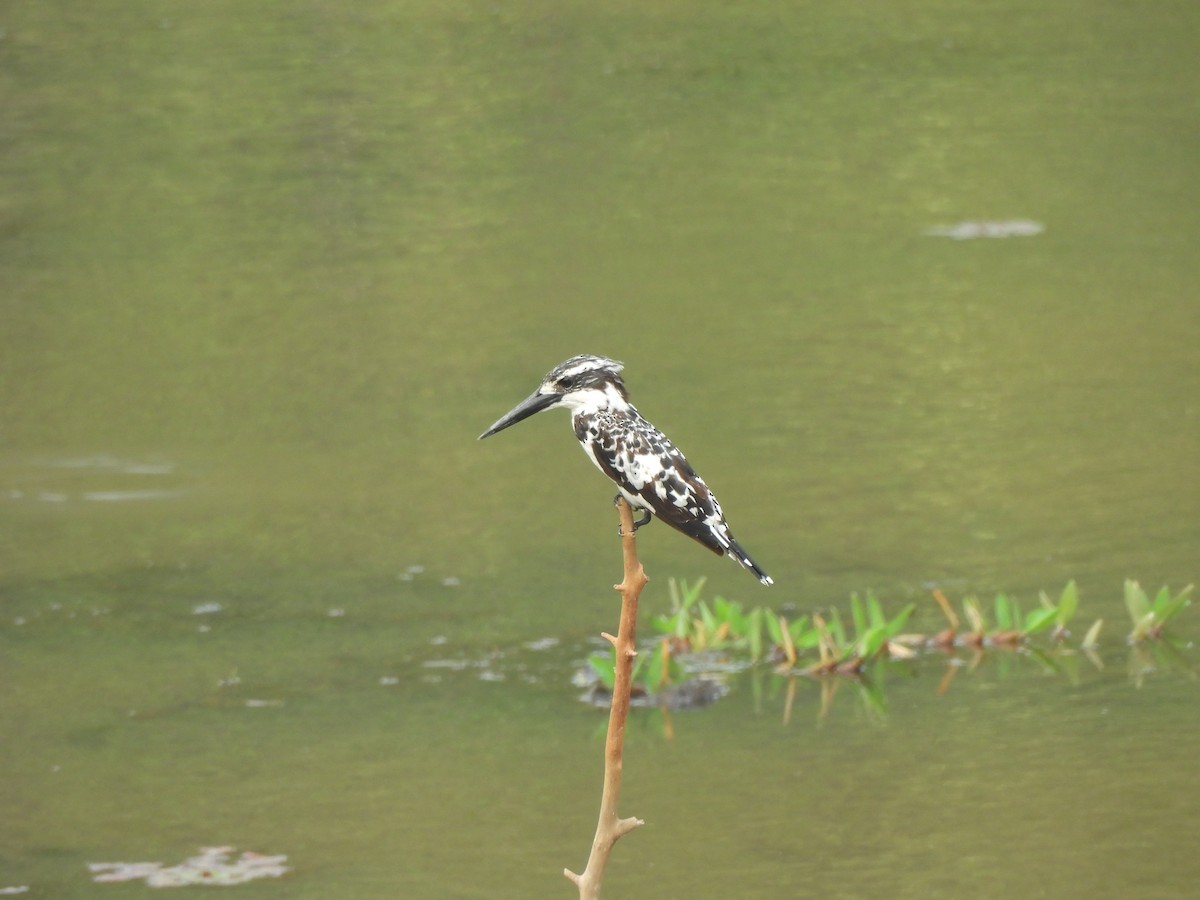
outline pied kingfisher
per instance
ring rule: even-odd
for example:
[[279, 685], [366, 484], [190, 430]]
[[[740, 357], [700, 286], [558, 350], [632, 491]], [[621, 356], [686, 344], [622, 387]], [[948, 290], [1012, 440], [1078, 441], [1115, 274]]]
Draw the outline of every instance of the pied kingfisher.
[[620, 373], [624, 365], [609, 358], [589, 355], [574, 356], [548, 372], [535, 392], [479, 435], [481, 440], [545, 409], [562, 404], [571, 410], [574, 433], [592, 462], [617, 485], [621, 496], [643, 515], [634, 528], [649, 523], [652, 514], [720, 555], [727, 555], [766, 585], [774, 583], [737, 542], [730, 531], [716, 497], [672, 442], [633, 407]]

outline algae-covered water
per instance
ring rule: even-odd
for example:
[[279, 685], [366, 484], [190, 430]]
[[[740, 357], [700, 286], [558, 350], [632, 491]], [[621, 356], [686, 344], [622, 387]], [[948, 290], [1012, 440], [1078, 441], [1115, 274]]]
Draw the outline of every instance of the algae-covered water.
[[1196, 885], [1196, 610], [1181, 614], [1173, 653], [1126, 649], [1122, 579], [1181, 587], [1197, 578], [1200, 514], [1200, 167], [1200, 13], [1193, 3], [766, 4], [202, 3], [136, 0], [118, 5], [10, 2], [0, 15], [0, 884], [37, 897], [142, 896], [142, 883], [93, 883], [88, 862], [181, 861], [209, 845], [287, 856], [288, 874], [229, 889], [252, 897], [569, 897], [561, 869], [584, 865], [599, 800], [602, 716], [579, 701], [570, 676], [615, 622], [620, 561], [609, 486], [577, 450], [562, 413], [539, 416], [482, 444], [474, 438], [562, 359], [583, 351], [621, 358], [634, 402], [678, 443], [719, 495], [739, 538], [776, 580], [769, 590], [660, 524], [639, 531], [647, 615], [668, 609], [667, 579], [707, 577], [707, 594], [806, 613], [872, 589], [890, 610], [918, 602], [914, 628], [942, 627], [929, 593], [1035, 596], [1078, 580], [1081, 628], [1105, 618], [1099, 668], [1079, 655], [1053, 670], [1026, 656], [992, 655], [946, 682], [946, 663], [932, 657], [887, 672], [883, 710], [852, 681], [830, 686], [747, 671], [715, 707], [671, 716], [640, 710], [631, 721], [621, 811], [648, 821], [616, 847], [605, 888], [612, 897], [950, 897], [1187, 896]]

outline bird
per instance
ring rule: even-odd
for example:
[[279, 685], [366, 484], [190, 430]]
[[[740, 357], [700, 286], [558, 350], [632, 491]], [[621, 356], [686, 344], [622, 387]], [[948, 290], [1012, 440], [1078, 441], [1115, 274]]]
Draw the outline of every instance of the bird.
[[481, 441], [543, 410], [563, 405], [571, 412], [574, 433], [588, 457], [619, 488], [614, 503], [622, 497], [642, 514], [634, 528], [644, 526], [655, 516], [718, 555], [727, 555], [766, 586], [774, 580], [756, 563], [732, 535], [716, 496], [670, 439], [638, 412], [631, 402], [622, 376], [623, 364], [610, 358], [585, 354], [570, 357], [547, 373], [535, 391], [478, 436]]

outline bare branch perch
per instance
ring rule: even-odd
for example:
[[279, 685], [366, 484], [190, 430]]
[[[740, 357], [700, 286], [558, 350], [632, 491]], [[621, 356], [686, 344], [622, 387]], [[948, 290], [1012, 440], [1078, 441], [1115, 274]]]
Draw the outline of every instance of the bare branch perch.
[[639, 596], [648, 580], [638, 559], [631, 506], [622, 497], [617, 504], [620, 519], [624, 569], [623, 581], [613, 587], [623, 595], [618, 636], [603, 634], [616, 648], [615, 676], [605, 751], [605, 772], [599, 818], [590, 856], [582, 875], [565, 868], [563, 874], [578, 886], [581, 900], [592, 900], [599, 897], [603, 874], [612, 847], [620, 837], [644, 823], [635, 817], [621, 819], [617, 812], [622, 772], [624, 732], [629, 708], [633, 660], [636, 655], [636, 621]]

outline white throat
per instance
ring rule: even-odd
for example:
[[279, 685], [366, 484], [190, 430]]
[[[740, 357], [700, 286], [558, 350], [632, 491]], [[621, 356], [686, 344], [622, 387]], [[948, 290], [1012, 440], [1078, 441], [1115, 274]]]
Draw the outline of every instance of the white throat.
[[621, 395], [614, 385], [607, 383], [602, 387], [588, 388], [571, 392], [565, 395], [561, 401], [562, 405], [570, 409], [573, 417], [581, 415], [590, 415], [603, 410], [624, 410], [630, 408], [630, 404]]

